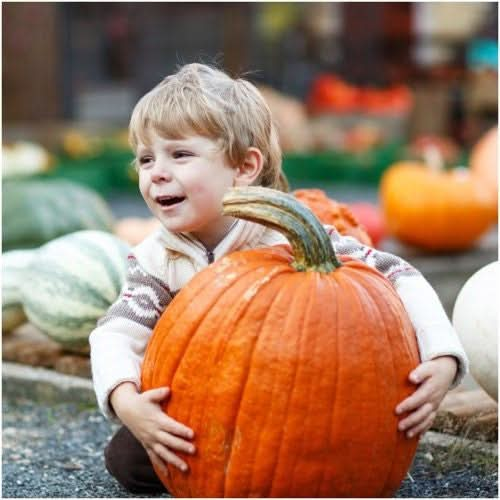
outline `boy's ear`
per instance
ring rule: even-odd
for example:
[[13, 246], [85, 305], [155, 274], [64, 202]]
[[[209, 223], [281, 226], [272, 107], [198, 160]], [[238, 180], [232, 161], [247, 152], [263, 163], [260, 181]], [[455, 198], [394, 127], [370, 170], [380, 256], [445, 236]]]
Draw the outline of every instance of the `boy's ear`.
[[262, 171], [264, 160], [262, 152], [258, 148], [250, 147], [247, 151], [245, 158], [242, 164], [236, 168], [236, 174], [234, 180], [234, 186], [249, 186], [256, 180]]

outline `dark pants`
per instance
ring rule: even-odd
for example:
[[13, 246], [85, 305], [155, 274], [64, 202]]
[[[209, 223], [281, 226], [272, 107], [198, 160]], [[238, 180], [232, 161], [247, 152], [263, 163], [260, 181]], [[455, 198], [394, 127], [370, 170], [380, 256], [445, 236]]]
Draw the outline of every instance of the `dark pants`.
[[168, 493], [163, 484], [157, 476], [154, 470], [148, 455], [142, 445], [124, 425], [118, 430], [104, 450], [105, 462], [108, 471], [124, 488], [133, 493], [155, 494]]

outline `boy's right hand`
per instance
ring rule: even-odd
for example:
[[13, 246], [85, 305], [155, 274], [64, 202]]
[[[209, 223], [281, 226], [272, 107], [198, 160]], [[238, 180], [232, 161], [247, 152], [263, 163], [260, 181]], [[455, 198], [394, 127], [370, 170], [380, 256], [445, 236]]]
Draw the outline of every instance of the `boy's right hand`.
[[191, 429], [171, 418], [162, 411], [160, 404], [171, 393], [168, 387], [154, 389], [138, 394], [135, 384], [126, 381], [115, 388], [110, 397], [111, 404], [115, 412], [122, 422], [143, 445], [153, 464], [166, 474], [168, 473], [164, 462], [170, 463], [183, 471], [187, 471], [187, 464], [175, 454], [173, 450], [182, 451], [189, 454], [194, 454], [195, 446], [187, 440], [194, 438], [194, 434]]

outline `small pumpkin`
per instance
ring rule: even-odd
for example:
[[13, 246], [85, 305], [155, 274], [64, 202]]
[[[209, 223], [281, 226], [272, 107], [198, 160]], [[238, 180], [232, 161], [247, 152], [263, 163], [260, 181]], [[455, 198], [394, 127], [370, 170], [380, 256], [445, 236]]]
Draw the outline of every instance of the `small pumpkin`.
[[61, 142], [62, 150], [68, 157], [75, 159], [83, 158], [95, 155], [98, 151], [98, 140], [91, 137], [88, 133], [73, 129], [69, 129], [63, 134]]
[[496, 261], [481, 268], [468, 279], [459, 292], [453, 309], [452, 322], [460, 338], [469, 359], [471, 373], [480, 386], [493, 398], [498, 401], [498, 305], [500, 297], [499, 283], [500, 277], [500, 263]]
[[334, 74], [325, 74], [319, 75], [313, 82], [307, 100], [308, 108], [311, 114], [352, 112], [358, 110], [360, 103], [360, 89], [357, 87], [348, 83]]
[[481, 137], [479, 141], [473, 146], [469, 160], [471, 171], [484, 181], [485, 189], [488, 189], [493, 199], [497, 200], [499, 187], [498, 180], [498, 127], [493, 127]]
[[386, 226], [383, 214], [379, 206], [372, 203], [359, 201], [359, 202], [349, 203], [348, 208], [366, 230], [372, 241], [374, 247], [378, 247], [386, 236]]
[[185, 474], [168, 464], [168, 476], [156, 469], [158, 476], [172, 494], [179, 497], [391, 497], [406, 474], [416, 450], [417, 438], [408, 439], [398, 430], [394, 406], [414, 391], [406, 377], [419, 361], [414, 331], [402, 304], [390, 283], [377, 271], [358, 261], [347, 258], [339, 260], [321, 223], [291, 195], [264, 188], [233, 188], [224, 198], [224, 213], [267, 225], [286, 234], [293, 251], [287, 245], [233, 252], [198, 273], [175, 297], [157, 323], [145, 353], [142, 376], [143, 391], [169, 385], [172, 395], [162, 406], [169, 415], [195, 430], [196, 455], [184, 457], [191, 470]]
[[373, 244], [371, 238], [360, 224], [347, 205], [338, 202], [328, 197], [324, 191], [319, 189], [300, 189], [293, 192], [293, 194], [298, 200], [309, 208], [323, 224], [333, 225], [341, 235], [352, 236], [362, 243], [370, 246]]
[[129, 217], [118, 220], [113, 229], [113, 233], [119, 238], [126, 242], [130, 245], [134, 246], [138, 244], [155, 231], [161, 227], [161, 223], [157, 219], [152, 217], [148, 218], [132, 217]]
[[380, 196], [382, 207], [389, 232], [401, 241], [429, 251], [454, 251], [468, 249], [492, 226], [497, 206], [485, 190], [483, 185], [468, 169], [460, 168], [441, 170], [424, 163], [403, 161], [392, 165], [382, 176], [380, 187]]

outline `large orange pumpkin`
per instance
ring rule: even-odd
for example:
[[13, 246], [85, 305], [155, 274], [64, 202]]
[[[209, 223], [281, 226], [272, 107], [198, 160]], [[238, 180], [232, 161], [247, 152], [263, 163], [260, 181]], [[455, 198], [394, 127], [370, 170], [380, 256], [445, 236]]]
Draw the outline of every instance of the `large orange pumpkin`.
[[340, 234], [354, 237], [362, 243], [371, 246], [373, 245], [371, 238], [360, 224], [347, 205], [338, 202], [329, 198], [323, 190], [317, 189], [299, 189], [292, 193], [300, 202], [304, 204], [317, 216], [319, 220], [325, 224], [333, 225]]
[[482, 183], [466, 169], [437, 170], [418, 162], [401, 162], [391, 166], [384, 174], [381, 180], [380, 191], [381, 202], [389, 232], [401, 241], [429, 251], [455, 251], [469, 248], [492, 226], [496, 212], [496, 203], [486, 191]]
[[377, 271], [356, 260], [338, 261], [326, 232], [316, 218], [291, 196], [268, 188], [234, 188], [224, 200], [225, 214], [261, 222], [284, 232], [293, 247], [293, 254], [288, 246], [233, 252], [197, 274], [179, 293], [159, 319], [145, 354], [142, 377], [143, 390], [171, 386], [171, 397], [164, 405], [165, 412], [195, 430], [196, 455], [183, 457], [191, 470], [186, 474], [168, 465], [168, 476], [156, 471], [171, 494], [180, 497], [365, 497], [392, 496], [406, 474], [416, 450], [417, 439], [410, 440], [397, 430], [398, 419], [393, 412], [396, 405], [415, 390], [407, 381], [408, 374], [419, 362], [414, 332], [405, 311], [391, 284]]
[[494, 127], [482, 136], [472, 149], [470, 159], [470, 167], [473, 173], [485, 182], [485, 188], [490, 192], [492, 197], [496, 200], [498, 196], [498, 191], [499, 187], [498, 180], [498, 128]]

